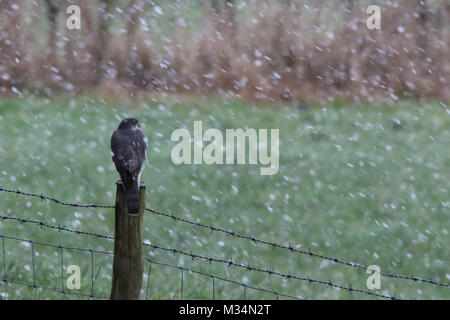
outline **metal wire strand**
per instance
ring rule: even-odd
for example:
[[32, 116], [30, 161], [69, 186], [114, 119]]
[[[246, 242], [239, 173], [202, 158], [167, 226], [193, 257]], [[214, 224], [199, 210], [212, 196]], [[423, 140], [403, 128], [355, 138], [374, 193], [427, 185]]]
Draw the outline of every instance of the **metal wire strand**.
[[[94, 296], [91, 294], [86, 294], [79, 292], [73, 292], [65, 291], [63, 283], [62, 281], [62, 288], [60, 289], [41, 285], [37, 283], [34, 271], [34, 265], [33, 270], [34, 275], [32, 284], [20, 281], [15, 280], [7, 279], [6, 272], [4, 271], [3, 277], [0, 280], [5, 286], [4, 298], [7, 299], [7, 289], [9, 284], [18, 285], [35, 289], [34, 295], [36, 298], [38, 289], [43, 289], [52, 291], [63, 295], [63, 297], [68, 294], [69, 295], [73, 295], [92, 298], [97, 299], [108, 299], [108, 297], [100, 296]], [[3, 235], [0, 234], [0, 237], [2, 240], [3, 251], [5, 251], [5, 239], [9, 239], [17, 241], [22, 241], [30, 243], [32, 247], [32, 252], [34, 255], [34, 245], [46, 246], [56, 248], [62, 252], [63, 249], [83, 251], [89, 252], [104, 253], [106, 252], [82, 248], [60, 246], [21, 238]], [[3, 259], [4, 269], [6, 270], [6, 262], [5, 258]]]
[[297, 300], [304, 300], [300, 297], [286, 294], [275, 291], [262, 288], [253, 286], [247, 285], [243, 283], [225, 278], [217, 276], [204, 272], [198, 271], [183, 267], [166, 263], [159, 262], [152, 259], [144, 258], [147, 262], [154, 264], [186, 271], [190, 273], [198, 274], [209, 278], [213, 277], [213, 279], [218, 279], [218, 280], [239, 285], [239, 286], [249, 288], [254, 290], [284, 297]]
[[[308, 277], [304, 277], [288, 274], [253, 266], [246, 264], [234, 262], [233, 259], [221, 259], [192, 253], [173, 248], [165, 247], [155, 244], [150, 244], [143, 241], [143, 245], [155, 249], [172, 253], [173, 254], [181, 254], [189, 257], [195, 259], [203, 260], [211, 263], [212, 262], [225, 264], [228, 266], [238, 267], [248, 271], [254, 271], [264, 273], [270, 276], [274, 275], [282, 277], [289, 280], [293, 279], [315, 284], [322, 285], [329, 287], [341, 289], [352, 293], [354, 292], [386, 299], [396, 299], [396, 296], [385, 295], [370, 291], [352, 288], [352, 285], [346, 286], [340, 285], [332, 282], [315, 279]], [[29, 222], [60, 231], [69, 232], [79, 235], [79, 234], [86, 235], [112, 240], [114, 239], [114, 237], [105, 235], [77, 230], [73, 230], [65, 227], [49, 225], [45, 223], [41, 224], [40, 222], [35, 220], [23, 221], [29, 219], [20, 219], [20, 221], [24, 223]], [[183, 278], [181, 278], [181, 293], [183, 293]], [[3, 218], [0, 215], [0, 220]], [[13, 220], [18, 220], [14, 218]]]
[[[293, 299], [302, 299], [299, 297], [293, 296], [275, 291], [253, 286], [246, 285], [240, 282], [220, 277], [215, 275], [186, 268], [161, 262], [145, 258], [143, 259], [149, 262], [149, 263], [177, 269], [181, 271], [181, 278], [183, 282], [183, 272], [185, 271], [201, 275], [210, 278], [212, 277], [216, 279], [259, 291], [268, 293]], [[10, 280], [5, 277], [0, 280], [6, 285], [4, 298], [7, 298], [7, 288], [8, 284], [14, 284], [36, 289], [45, 289], [64, 295], [76, 295], [88, 298], [99, 299], [108, 299], [108, 297], [102, 296], [96, 296], [91, 293], [87, 294], [79, 292], [64, 291], [64, 286], [60, 289], [45, 286], [37, 284], [38, 283], [31, 284], [15, 280]], [[2, 238], [3, 247], [4, 249], [4, 239], [9, 239], [17, 241], [24, 241], [34, 245], [46, 246], [63, 250], [74, 250], [93, 253], [113, 255], [113, 253], [105, 251], [88, 249], [87, 248], [60, 246], [17, 237], [2, 235], [0, 233], [0, 238]], [[6, 261], [4, 260], [4, 264], [6, 265]]]
[[[203, 223], [193, 221], [183, 218], [178, 217], [172, 214], [165, 213], [149, 208], [144, 209], [150, 213], [155, 215], [167, 217], [173, 219], [174, 221], [186, 223], [192, 225], [210, 230], [211, 232], [218, 232], [237, 238], [248, 240], [255, 243], [266, 245], [275, 249], [289, 250], [290, 252], [297, 253], [333, 262], [333, 263], [345, 265], [357, 269], [367, 270], [370, 268], [365, 265], [353, 262], [346, 261], [338, 258], [324, 255], [312, 252], [310, 249], [308, 251], [296, 248], [291, 245], [286, 245], [274, 242], [263, 240], [250, 235], [240, 234], [233, 230], [229, 230], [211, 225], [207, 225]], [[20, 195], [33, 197], [49, 201], [66, 206], [88, 208], [106, 208], [111, 209], [116, 207], [109, 205], [85, 204], [63, 202], [57, 199], [39, 194], [24, 192], [18, 190], [7, 189], [0, 186], [0, 192], [5, 192]], [[408, 276], [397, 274], [384, 272], [380, 272], [380, 275], [390, 278], [426, 283], [438, 286], [450, 288], [450, 284], [416, 276]], [[83, 235], [88, 233], [79, 233]]]

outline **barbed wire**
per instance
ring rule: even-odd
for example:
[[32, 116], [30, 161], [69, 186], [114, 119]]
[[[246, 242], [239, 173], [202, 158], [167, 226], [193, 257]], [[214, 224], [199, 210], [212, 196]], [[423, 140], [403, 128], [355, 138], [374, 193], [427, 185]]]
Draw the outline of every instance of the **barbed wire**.
[[[287, 245], [260, 239], [252, 236], [238, 233], [233, 230], [229, 230], [222, 228], [178, 217], [172, 214], [165, 213], [149, 208], [144, 209], [150, 213], [155, 215], [162, 216], [173, 219], [174, 221], [186, 223], [192, 225], [210, 230], [212, 232], [218, 232], [237, 238], [248, 240], [257, 243], [272, 247], [274, 249], [281, 249], [296, 253], [329, 261], [357, 269], [368, 270], [369, 266], [347, 261], [341, 259], [312, 252], [311, 249], [305, 250], [293, 247], [291, 244]], [[39, 194], [24, 192], [17, 190], [6, 189], [0, 186], [0, 192], [4, 192], [33, 197], [54, 202], [55, 203], [66, 206], [88, 208], [105, 208], [112, 209], [116, 206], [107, 205], [85, 204], [63, 202], [57, 199]], [[437, 281], [436, 280], [426, 279], [416, 276], [406, 276], [392, 273], [380, 272], [380, 275], [390, 278], [426, 283], [438, 286], [450, 288], [450, 284]]]
[[188, 256], [193, 259], [199, 259], [211, 262], [216, 262], [226, 264], [229, 266], [239, 267], [245, 269], [249, 271], [255, 271], [264, 273], [270, 276], [274, 275], [282, 277], [288, 280], [294, 279], [295, 280], [305, 281], [311, 283], [325, 285], [332, 288], [336, 288], [344, 290], [350, 293], [354, 292], [378, 297], [383, 298], [395, 300], [397, 298], [393, 296], [380, 294], [379, 293], [353, 288], [350, 284], [348, 287], [333, 283], [331, 280], [327, 281], [319, 280], [308, 277], [303, 277], [290, 274], [291, 273], [287, 274], [275, 271], [257, 267], [254, 267], [248, 264], [247, 265], [240, 263], [233, 262], [233, 259], [228, 260], [209, 257], [191, 253], [183, 251], [178, 249], [161, 247], [161, 246], [153, 244], [146, 244], [152, 248], [170, 252], [174, 254], [180, 254]]
[[[177, 269], [201, 275], [213, 279], [213, 292], [212, 290], [214, 300], [214, 278], [222, 281], [231, 283], [242, 286], [242, 287], [251, 289], [263, 292], [272, 294], [278, 297], [280, 296], [298, 300], [303, 300], [303, 298], [282, 293], [275, 291], [262, 288], [253, 286], [236, 281], [209, 274], [204, 272], [198, 271], [183, 267], [159, 262], [152, 259], [145, 258], [143, 259], [151, 264], [155, 264]], [[182, 281], [183, 284], [183, 277], [181, 277]], [[245, 290], [244, 293], [244, 300], [245, 298]], [[183, 285], [180, 287], [183, 288]]]
[[[145, 209], [155, 215], [164, 216], [180, 222], [187, 223], [199, 227], [208, 229], [212, 232], [219, 232], [234, 237], [248, 240], [257, 243], [272, 247], [273, 248], [288, 250], [292, 252], [298, 253], [312, 257], [318, 258], [351, 267], [364, 270], [369, 270], [368, 266], [352, 262], [349, 262], [338, 258], [327, 256], [313, 252], [309, 249], [308, 251], [296, 248], [289, 244], [288, 246], [282, 244], [259, 239], [253, 236], [240, 234], [233, 230], [229, 230], [193, 221], [170, 214], [159, 212], [153, 209], [147, 208]], [[425, 279], [415, 276], [406, 276], [384, 272], [380, 272], [380, 275], [391, 278], [410, 280], [417, 282], [422, 282], [434, 285], [450, 288], [450, 284], [429, 279]]]
[[92, 236], [109, 240], [114, 240], [114, 237], [97, 233], [84, 231], [79, 229], [71, 229], [61, 225], [55, 226], [42, 221], [29, 219], [25, 218], [20, 218], [12, 216], [1, 216], [0, 214], [0, 220], [9, 220], [18, 222], [23, 224], [26, 223], [38, 225], [38, 226], [47, 228], [59, 231], [64, 231], [76, 234], [77, 235], [85, 235]]
[[[91, 293], [89, 294], [78, 292], [72, 292], [64, 290], [64, 273], [63, 269], [64, 263], [63, 254], [63, 250], [75, 250], [91, 253], [91, 258], [94, 253], [108, 255], [113, 255], [113, 252], [101, 250], [97, 250], [77, 247], [71, 247], [51, 244], [13, 236], [9, 236], [0, 234], [0, 238], [2, 242], [3, 272], [0, 282], [4, 282], [5, 286], [4, 297], [7, 298], [7, 288], [10, 283], [24, 286], [35, 289], [35, 297], [39, 288], [50, 290], [57, 293], [82, 296], [97, 299], [108, 299], [108, 297], [100, 296], [96, 296], [94, 293], [94, 281], [93, 272], [91, 272]], [[23, 282], [15, 280], [11, 280], [7, 279], [5, 247], [4, 239], [8, 239], [18, 241], [29, 243], [31, 246], [32, 264], [33, 284]], [[61, 289], [54, 288], [40, 285], [36, 281], [36, 276], [34, 258], [34, 245], [52, 247], [60, 250], [61, 264]], [[186, 271], [208, 277], [211, 279], [215, 279], [239, 285], [248, 288], [259, 291], [273, 294], [277, 296], [287, 297], [293, 299], [303, 299], [296, 296], [290, 295], [276, 291], [249, 285], [233, 280], [225, 278], [208, 273], [157, 261], [153, 259], [144, 258], [147, 262]], [[91, 271], [93, 271], [93, 257], [91, 259]], [[91, 235], [96, 235], [91, 233], [88, 232], [80, 234]], [[60, 231], [69, 231], [70, 229], [65, 228]], [[147, 280], [150, 281], [150, 274], [148, 274]], [[148, 282], [147, 285], [147, 293], [146, 298], [148, 295]], [[77, 232], [75, 229], [73, 232]], [[109, 236], [103, 236], [109, 238]]]
[[17, 190], [6, 189], [2, 187], [0, 187], [0, 192], [12, 193], [17, 195], [21, 195], [38, 198], [42, 200], [42, 201], [45, 200], [49, 201], [65, 206], [75, 207], [88, 208], [109, 208], [107, 209], [115, 208], [114, 206], [108, 205], [85, 204], [63, 202], [57, 199], [48, 196], [44, 196], [41, 192], [41, 194], [30, 193], [21, 191], [17, 189]]
[[[193, 259], [200, 259], [211, 263], [212, 262], [221, 263], [226, 265], [241, 268], [250, 271], [254, 271], [264, 273], [270, 276], [275, 275], [283, 278], [289, 280], [293, 279], [321, 285], [325, 285], [332, 288], [336, 288], [344, 290], [350, 293], [354, 292], [388, 299], [398, 299], [393, 296], [380, 294], [375, 292], [360, 289], [356, 289], [351, 286], [344, 286], [328, 281], [319, 280], [308, 277], [303, 277], [279, 272], [258, 267], [251, 266], [250, 264], [245, 264], [234, 262], [233, 259], [222, 259], [196, 254], [173, 248], [164, 247], [157, 244], [143, 242], [143, 245], [155, 249], [172, 253], [173, 254], [179, 254], [187, 256]], [[61, 226], [56, 226], [36, 220], [6, 216], [0, 216], [0, 220], [10, 220], [22, 223], [30, 223], [59, 231], [63, 231], [73, 233], [77, 235], [87, 235], [114, 241], [114, 237], [101, 234], [71, 229]]]

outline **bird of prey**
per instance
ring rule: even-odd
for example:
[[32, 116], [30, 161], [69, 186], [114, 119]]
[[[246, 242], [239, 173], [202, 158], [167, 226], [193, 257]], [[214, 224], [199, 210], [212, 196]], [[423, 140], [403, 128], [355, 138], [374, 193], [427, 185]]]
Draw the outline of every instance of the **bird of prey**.
[[112, 159], [120, 176], [124, 190], [125, 203], [129, 215], [137, 215], [139, 212], [139, 194], [140, 178], [144, 165], [147, 160], [146, 153], [146, 140], [142, 132], [138, 129], [140, 126], [138, 120], [134, 118], [129, 118], [121, 121], [117, 129], [113, 134], [111, 138], [111, 143]]

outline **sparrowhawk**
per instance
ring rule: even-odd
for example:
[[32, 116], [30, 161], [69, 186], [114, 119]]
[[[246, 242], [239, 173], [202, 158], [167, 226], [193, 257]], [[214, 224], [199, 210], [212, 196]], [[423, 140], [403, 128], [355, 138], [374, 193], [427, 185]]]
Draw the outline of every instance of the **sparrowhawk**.
[[111, 138], [112, 159], [120, 176], [124, 190], [125, 203], [129, 215], [137, 215], [139, 212], [139, 194], [140, 178], [144, 165], [147, 160], [146, 153], [146, 140], [142, 132], [138, 129], [140, 126], [138, 120], [134, 118], [123, 119]]

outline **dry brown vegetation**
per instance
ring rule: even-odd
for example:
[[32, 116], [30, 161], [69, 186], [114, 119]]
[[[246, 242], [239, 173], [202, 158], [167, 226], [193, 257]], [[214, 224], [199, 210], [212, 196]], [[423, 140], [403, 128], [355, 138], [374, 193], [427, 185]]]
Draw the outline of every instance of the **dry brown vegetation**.
[[[450, 99], [450, 2], [408, 0], [380, 1], [382, 12], [382, 30], [367, 30], [366, 25], [366, 2], [353, 0], [335, 2], [325, 1], [257, 1], [241, 10], [236, 9], [238, 1], [228, 0], [209, 0], [198, 6], [203, 13], [197, 29], [184, 27], [176, 24], [170, 37], [159, 35], [146, 27], [149, 17], [145, 14], [154, 9], [155, 3], [147, 0], [113, 1], [104, 0], [86, 1], [47, 0], [43, 1], [2, 0], [0, 16], [0, 93], [31, 94], [50, 94], [55, 91], [79, 92], [93, 89], [114, 92], [169, 92], [196, 94], [218, 93], [247, 98], [268, 100], [275, 99], [313, 101], [341, 98], [348, 100], [395, 100], [402, 97]], [[82, 15], [82, 30], [68, 30], [65, 26], [65, 8], [69, 4], [80, 4]], [[165, 1], [169, 10], [176, 10], [179, 1]]]

